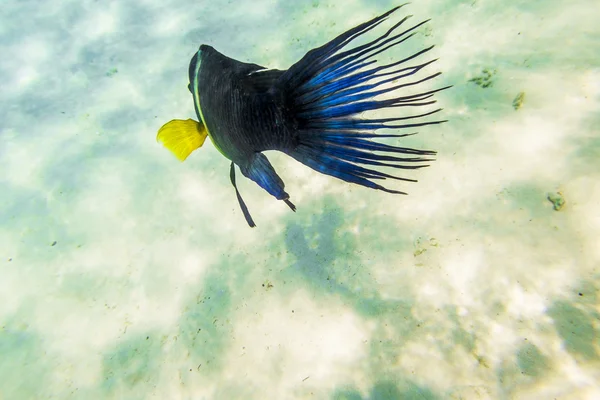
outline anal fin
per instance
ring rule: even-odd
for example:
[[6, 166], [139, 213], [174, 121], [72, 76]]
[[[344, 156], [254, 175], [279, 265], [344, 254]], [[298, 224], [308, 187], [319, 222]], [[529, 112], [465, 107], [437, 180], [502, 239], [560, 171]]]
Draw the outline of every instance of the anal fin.
[[255, 182], [278, 200], [283, 200], [293, 211], [297, 211], [295, 205], [289, 201], [289, 194], [284, 190], [285, 184], [275, 171], [273, 167], [265, 155], [261, 153], [255, 153], [250, 162], [240, 168], [244, 175]]

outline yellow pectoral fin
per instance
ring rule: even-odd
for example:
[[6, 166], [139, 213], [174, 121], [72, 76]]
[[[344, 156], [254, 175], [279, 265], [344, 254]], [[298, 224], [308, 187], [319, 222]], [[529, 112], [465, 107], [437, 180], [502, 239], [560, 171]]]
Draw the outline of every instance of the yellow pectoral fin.
[[172, 120], [161, 127], [158, 132], [157, 137], [157, 141], [161, 142], [164, 146], [174, 154], [180, 161], [184, 161], [192, 152], [202, 146], [207, 136], [207, 132], [206, 128], [202, 123], [189, 119], [187, 120]]

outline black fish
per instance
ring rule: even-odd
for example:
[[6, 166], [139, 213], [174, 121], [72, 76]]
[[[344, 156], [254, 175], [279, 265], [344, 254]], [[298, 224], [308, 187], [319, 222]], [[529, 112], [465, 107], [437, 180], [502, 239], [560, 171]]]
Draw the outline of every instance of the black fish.
[[[296, 208], [290, 201], [283, 182], [262, 151], [278, 150], [319, 172], [359, 185], [392, 193], [407, 194], [386, 188], [372, 181], [390, 178], [405, 181], [416, 181], [375, 170], [369, 166], [415, 169], [425, 167], [436, 153], [432, 151], [401, 147], [375, 142], [373, 138], [397, 138], [415, 134], [377, 134], [375, 130], [413, 128], [445, 122], [441, 120], [427, 121], [421, 119], [437, 112], [441, 109], [414, 115], [369, 119], [360, 118], [363, 112], [382, 109], [429, 106], [434, 103], [433, 94], [449, 87], [403, 95], [401, 89], [421, 84], [442, 74], [438, 72], [417, 80], [413, 76], [436, 60], [416, 63], [417, 58], [431, 50], [432, 46], [397, 61], [384, 65], [377, 65], [374, 57], [409, 39], [427, 20], [398, 33], [400, 27], [410, 18], [406, 16], [380, 37], [359, 46], [348, 46], [356, 39], [379, 25], [400, 6], [344, 33], [323, 46], [312, 50], [287, 70], [268, 69], [256, 64], [244, 63], [225, 56], [209, 46], [202, 44], [191, 60], [189, 68], [189, 87], [199, 121], [172, 120], [159, 130], [157, 138], [182, 161], [194, 150], [200, 147], [208, 134], [218, 150], [231, 161], [230, 178], [246, 220], [251, 227], [256, 226], [235, 184], [235, 164], [239, 167], [243, 175], [254, 181], [278, 200], [283, 200], [294, 212]], [[383, 99], [379, 95], [394, 94]]]

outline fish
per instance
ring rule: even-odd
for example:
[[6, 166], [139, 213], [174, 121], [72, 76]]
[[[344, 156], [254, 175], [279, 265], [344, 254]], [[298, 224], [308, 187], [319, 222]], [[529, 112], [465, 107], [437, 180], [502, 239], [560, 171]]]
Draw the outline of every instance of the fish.
[[436, 125], [448, 121], [426, 118], [439, 112], [443, 108], [406, 115], [396, 113], [388, 118], [365, 118], [363, 114], [369, 111], [415, 109], [435, 104], [434, 94], [452, 86], [428, 90], [410, 90], [441, 75], [438, 71], [421, 78], [414, 76], [438, 60], [419, 61], [435, 46], [427, 47], [386, 64], [380, 65], [375, 58], [406, 42], [430, 19], [405, 28], [410, 15], [406, 16], [376, 38], [357, 46], [356, 39], [376, 28], [404, 5], [402, 5], [346, 31], [325, 44], [309, 51], [297, 62], [286, 70], [270, 69], [257, 64], [238, 61], [203, 43], [190, 60], [188, 89], [191, 93], [197, 120], [170, 120], [159, 129], [156, 138], [182, 162], [209, 137], [217, 150], [230, 161], [230, 178], [240, 207], [249, 227], [256, 225], [236, 185], [236, 165], [246, 178], [252, 180], [277, 200], [282, 200], [294, 213], [296, 209], [285, 189], [285, 184], [263, 152], [273, 150], [281, 152], [316, 171], [353, 184], [394, 194], [408, 194], [403, 191], [391, 189], [376, 182], [388, 179], [411, 182], [417, 181], [381, 171], [378, 167], [413, 170], [429, 166], [435, 159], [436, 151], [404, 147], [379, 142], [373, 139], [403, 138], [417, 133], [381, 133], [381, 130], [413, 129], [429, 125]]

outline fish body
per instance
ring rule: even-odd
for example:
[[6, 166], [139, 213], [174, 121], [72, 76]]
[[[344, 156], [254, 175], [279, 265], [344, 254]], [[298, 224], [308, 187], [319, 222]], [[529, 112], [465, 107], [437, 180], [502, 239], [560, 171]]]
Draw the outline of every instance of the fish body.
[[287, 70], [269, 69], [256, 64], [241, 62], [223, 55], [210, 46], [202, 45], [192, 58], [189, 67], [189, 89], [192, 94], [198, 121], [172, 120], [159, 130], [158, 139], [182, 160], [203, 143], [207, 135], [216, 147], [230, 162], [230, 178], [246, 220], [251, 227], [255, 225], [235, 183], [235, 167], [277, 199], [283, 201], [295, 212], [284, 184], [263, 152], [267, 150], [281, 151], [319, 172], [359, 185], [392, 193], [406, 193], [387, 188], [373, 181], [389, 179], [414, 181], [376, 170], [370, 166], [403, 169], [417, 169], [427, 166], [436, 152], [383, 144], [370, 139], [408, 136], [413, 134], [382, 134], [375, 132], [381, 129], [404, 129], [446, 122], [421, 120], [442, 109], [419, 114], [367, 119], [360, 117], [364, 112], [382, 109], [416, 108], [433, 104], [432, 96], [443, 88], [404, 95], [401, 90], [437, 77], [439, 72], [416, 81], [413, 76], [436, 60], [414, 64], [414, 60], [429, 51], [433, 46], [389, 64], [379, 66], [373, 57], [409, 39], [423, 22], [400, 32], [396, 31], [409, 17], [403, 19], [378, 38], [359, 46], [347, 48], [353, 40], [377, 26], [400, 7], [349, 30], [323, 46], [312, 50]]
[[197, 115], [207, 127], [212, 141], [222, 154], [241, 167], [246, 167], [256, 153], [267, 150], [276, 150], [285, 151], [293, 146], [293, 128], [290, 124], [291, 120], [282, 107], [281, 95], [277, 89], [277, 77], [281, 75], [281, 71], [265, 71], [265, 68], [255, 64], [241, 63], [220, 53], [210, 46], [202, 45], [190, 62], [190, 81], [194, 83], [192, 92], [197, 111]]

